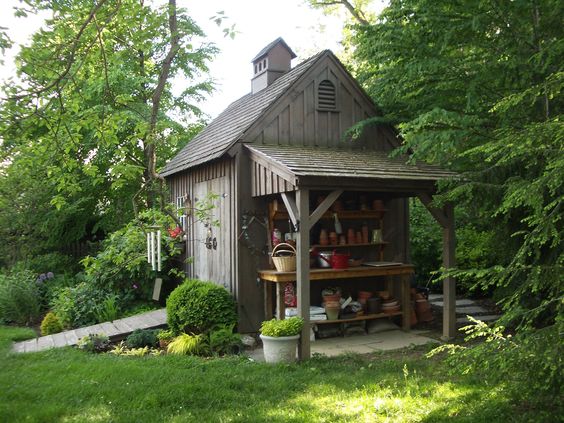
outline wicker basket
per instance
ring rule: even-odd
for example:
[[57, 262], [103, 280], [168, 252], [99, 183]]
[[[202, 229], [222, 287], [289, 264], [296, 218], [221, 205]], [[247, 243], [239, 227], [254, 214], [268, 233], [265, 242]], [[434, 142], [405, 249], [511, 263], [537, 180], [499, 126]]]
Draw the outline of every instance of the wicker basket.
[[291, 272], [296, 270], [296, 252], [295, 248], [291, 245], [286, 243], [280, 243], [273, 248], [272, 255], [272, 259], [276, 268], [280, 272]]

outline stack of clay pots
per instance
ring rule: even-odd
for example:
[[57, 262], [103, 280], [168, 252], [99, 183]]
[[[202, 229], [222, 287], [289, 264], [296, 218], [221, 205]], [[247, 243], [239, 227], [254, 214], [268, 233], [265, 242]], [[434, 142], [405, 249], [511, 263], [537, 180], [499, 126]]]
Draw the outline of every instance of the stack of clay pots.
[[367, 311], [367, 300], [373, 296], [373, 294], [372, 292], [364, 291], [359, 291], [358, 294], [358, 302], [362, 305], [363, 309], [363, 310]]
[[388, 299], [383, 301], [382, 307], [382, 311], [387, 314], [393, 314], [401, 311], [401, 306], [398, 300], [395, 299], [391, 297]]
[[[323, 303], [328, 320], [337, 320], [339, 317], [341, 306], [340, 302], [341, 296], [340, 292], [334, 290], [322, 293]], [[331, 294], [327, 293], [329, 292], [334, 292]]]

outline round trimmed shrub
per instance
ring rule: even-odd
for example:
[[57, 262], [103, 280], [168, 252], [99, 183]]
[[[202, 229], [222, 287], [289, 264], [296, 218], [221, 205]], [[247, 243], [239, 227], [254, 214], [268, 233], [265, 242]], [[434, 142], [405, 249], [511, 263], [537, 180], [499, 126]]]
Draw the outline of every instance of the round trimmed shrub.
[[166, 303], [168, 327], [175, 333], [185, 332], [197, 334], [206, 333], [217, 327], [226, 325], [233, 326], [237, 323], [236, 303], [230, 294], [226, 289], [211, 282], [204, 282], [199, 280], [189, 279], [175, 289], [168, 298]]
[[42, 336], [59, 333], [63, 330], [63, 326], [57, 316], [52, 312], [48, 312], [44, 318], [40, 327]]

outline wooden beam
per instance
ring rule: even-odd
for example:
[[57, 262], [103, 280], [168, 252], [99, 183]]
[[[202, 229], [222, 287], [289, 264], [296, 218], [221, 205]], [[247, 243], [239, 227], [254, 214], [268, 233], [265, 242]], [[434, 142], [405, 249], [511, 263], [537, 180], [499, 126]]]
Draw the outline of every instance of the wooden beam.
[[[454, 278], [450, 276], [443, 280], [443, 300], [444, 304], [443, 311], [443, 339], [448, 340], [454, 338], [456, 334], [456, 283]], [[443, 207], [443, 212], [447, 220], [447, 225], [443, 229], [443, 267], [448, 271], [456, 266], [455, 251], [455, 235], [454, 208], [450, 202]]]
[[314, 225], [329, 208], [342, 193], [343, 192], [342, 188], [331, 192], [329, 194], [318, 206], [313, 213], [309, 217], [309, 221], [310, 227]]
[[298, 219], [297, 217], [298, 213], [296, 203], [294, 199], [287, 194], [288, 193], [283, 192], [282, 194], [281, 192], [282, 199], [288, 211], [289, 216], [293, 224], [297, 231], [298, 223]]
[[298, 352], [300, 360], [309, 359], [311, 355], [310, 344], [310, 283], [309, 279], [310, 267], [310, 229], [311, 227], [309, 213], [309, 190], [305, 189], [299, 189], [296, 193], [298, 214], [298, 218], [300, 222], [297, 243], [297, 268], [296, 272], [297, 288], [298, 315], [304, 319], [304, 325], [300, 339]]
[[431, 206], [432, 200], [431, 194], [423, 193], [418, 193], [418, 197], [431, 214], [443, 229], [449, 226], [449, 221], [447, 216], [444, 211], [436, 207]]

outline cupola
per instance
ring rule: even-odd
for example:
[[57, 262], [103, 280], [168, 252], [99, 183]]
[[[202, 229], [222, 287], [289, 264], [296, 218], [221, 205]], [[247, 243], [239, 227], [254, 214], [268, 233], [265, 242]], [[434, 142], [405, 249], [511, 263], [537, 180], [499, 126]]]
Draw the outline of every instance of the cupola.
[[291, 60], [297, 56], [290, 48], [283, 39], [279, 37], [265, 47], [252, 59], [253, 69], [252, 88], [250, 93], [254, 94], [267, 87], [285, 73], [291, 69]]

